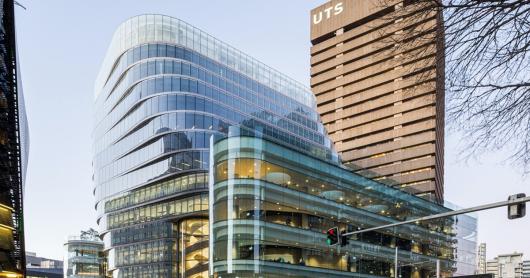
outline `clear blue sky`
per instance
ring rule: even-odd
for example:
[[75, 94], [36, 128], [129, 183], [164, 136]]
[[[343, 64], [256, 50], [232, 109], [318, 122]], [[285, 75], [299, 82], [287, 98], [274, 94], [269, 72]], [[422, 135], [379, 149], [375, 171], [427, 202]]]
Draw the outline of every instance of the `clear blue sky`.
[[[96, 227], [92, 192], [91, 143], [93, 84], [114, 30], [125, 18], [144, 13], [159, 13], [181, 18], [305, 84], [309, 84], [309, 10], [326, 0], [269, 0], [265, 1], [233, 0], [111, 0], [74, 1], [70, 0], [19, 0], [28, 10], [17, 9], [17, 22], [19, 53], [21, 60], [23, 83], [29, 120], [31, 141], [29, 166], [25, 194], [26, 249], [50, 258], [61, 258], [66, 237], [89, 227]], [[505, 156], [501, 153], [486, 155], [467, 163], [461, 162], [458, 156], [460, 138], [454, 133], [446, 141], [446, 165], [445, 180], [446, 199], [465, 207], [506, 199], [508, 194], [522, 192], [530, 193], [528, 184], [517, 170], [501, 163]], [[525, 252], [530, 260], [530, 241], [527, 234], [530, 229], [530, 216], [516, 221], [507, 221], [504, 208], [480, 214], [479, 239], [488, 243], [488, 256], [515, 251]]]

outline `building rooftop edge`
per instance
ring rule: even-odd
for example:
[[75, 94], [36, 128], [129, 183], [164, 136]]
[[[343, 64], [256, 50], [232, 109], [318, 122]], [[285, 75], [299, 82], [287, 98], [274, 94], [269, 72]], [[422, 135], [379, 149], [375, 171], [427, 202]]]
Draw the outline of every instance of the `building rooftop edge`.
[[[121, 29], [129, 22], [133, 21], [135, 19], [145, 16], [159, 16], [169, 18], [178, 21], [179, 23], [191, 28], [192, 30], [196, 30], [220, 43], [224, 47], [242, 55], [247, 60], [253, 63], [259, 64], [271, 72], [278, 75], [286, 80], [296, 87], [306, 92], [306, 97], [311, 98], [311, 103], [316, 105], [316, 100], [309, 86], [289, 76], [275, 68], [266, 64], [243, 51], [240, 50], [224, 41], [197, 27], [187, 22], [176, 17], [157, 13], [143, 13], [131, 17], [125, 20], [117, 26], [111, 39], [111, 43], [109, 44], [96, 79], [94, 90], [94, 98], [95, 100], [105, 83], [104, 78], [110, 72], [115, 61], [124, 51], [131, 48], [131, 46], [143, 44], [149, 42], [169, 42], [166, 40], [147, 40], [143, 42], [138, 42], [128, 47], [124, 47], [120, 51], [114, 52], [114, 47], [119, 47], [117, 39], [119, 38]], [[294, 96], [290, 96], [295, 100]]]

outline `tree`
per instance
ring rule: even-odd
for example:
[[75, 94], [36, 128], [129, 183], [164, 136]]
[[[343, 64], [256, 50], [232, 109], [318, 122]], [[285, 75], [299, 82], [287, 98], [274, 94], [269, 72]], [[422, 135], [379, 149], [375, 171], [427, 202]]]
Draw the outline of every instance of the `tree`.
[[99, 239], [99, 234], [95, 229], [91, 228], [89, 228], [89, 229], [85, 231], [81, 231], [80, 233], [80, 237], [81, 239], [90, 240]]
[[[394, 22], [419, 22], [394, 34], [380, 34], [394, 42], [394, 51], [401, 52], [405, 49], [412, 49], [430, 40], [441, 40], [445, 45], [445, 60], [437, 62], [445, 66], [445, 79], [447, 110], [447, 117], [451, 128], [461, 131], [469, 141], [465, 152], [468, 156], [479, 154], [486, 150], [508, 149], [511, 153], [509, 161], [520, 166], [526, 174], [530, 170], [530, 0], [379, 0], [384, 7], [393, 7], [395, 11], [387, 14], [387, 20]], [[438, 21], [444, 28], [432, 28], [433, 32], [425, 32], [425, 26], [429, 23], [424, 20], [434, 14], [443, 15], [443, 20]], [[444, 59], [443, 55], [437, 59]]]

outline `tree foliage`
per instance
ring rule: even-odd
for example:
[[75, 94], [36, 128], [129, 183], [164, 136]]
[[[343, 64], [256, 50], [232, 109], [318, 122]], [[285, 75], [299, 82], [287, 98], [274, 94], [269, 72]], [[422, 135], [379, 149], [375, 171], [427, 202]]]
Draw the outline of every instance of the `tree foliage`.
[[80, 232], [80, 237], [81, 239], [92, 240], [99, 239], [99, 234], [95, 229], [91, 228], [87, 229], [89, 230], [84, 230]]

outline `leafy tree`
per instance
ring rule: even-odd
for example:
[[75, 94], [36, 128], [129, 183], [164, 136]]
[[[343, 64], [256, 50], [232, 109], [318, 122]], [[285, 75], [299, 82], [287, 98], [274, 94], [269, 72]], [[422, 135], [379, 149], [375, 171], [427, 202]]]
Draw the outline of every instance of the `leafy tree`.
[[81, 239], [90, 240], [99, 239], [99, 234], [95, 229], [91, 228], [87, 229], [89, 230], [84, 230], [80, 232], [80, 237]]

